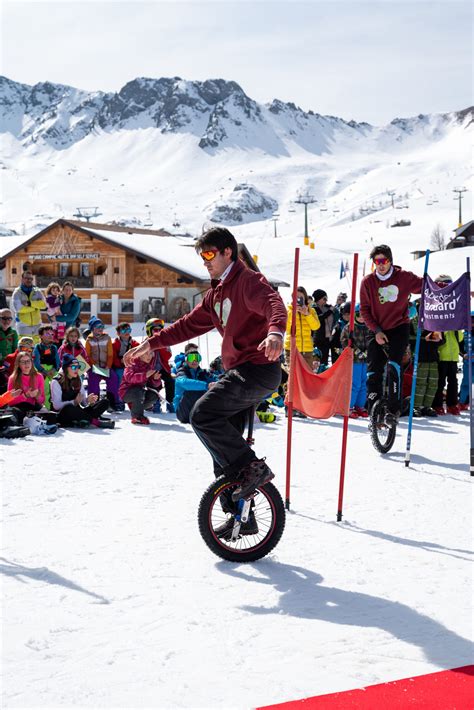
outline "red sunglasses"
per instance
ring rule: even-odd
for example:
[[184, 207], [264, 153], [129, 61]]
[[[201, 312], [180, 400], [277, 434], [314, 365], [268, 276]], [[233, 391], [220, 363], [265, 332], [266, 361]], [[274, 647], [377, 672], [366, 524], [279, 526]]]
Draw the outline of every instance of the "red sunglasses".
[[379, 258], [374, 258], [373, 261], [376, 265], [384, 265], [390, 262], [390, 260], [386, 257], [383, 257]]
[[205, 250], [200, 252], [200, 254], [201, 258], [205, 261], [212, 261], [216, 256], [219, 252], [219, 250], [217, 249], [208, 249], [210, 250]]

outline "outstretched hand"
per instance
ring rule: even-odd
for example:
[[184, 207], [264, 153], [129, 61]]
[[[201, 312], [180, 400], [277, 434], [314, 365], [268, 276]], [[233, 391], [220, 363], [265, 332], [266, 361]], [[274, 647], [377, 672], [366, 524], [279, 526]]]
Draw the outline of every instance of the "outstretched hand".
[[269, 334], [258, 346], [258, 351], [265, 349], [265, 355], [270, 361], [274, 361], [278, 360], [281, 354], [283, 347], [283, 338], [275, 334]]
[[123, 362], [125, 366], [130, 366], [134, 360], [150, 352], [151, 348], [148, 340], [144, 340], [140, 345], [127, 351], [123, 357]]
[[384, 332], [380, 331], [376, 333], [375, 338], [376, 342], [380, 345], [384, 345], [384, 344], [388, 343], [388, 338]]

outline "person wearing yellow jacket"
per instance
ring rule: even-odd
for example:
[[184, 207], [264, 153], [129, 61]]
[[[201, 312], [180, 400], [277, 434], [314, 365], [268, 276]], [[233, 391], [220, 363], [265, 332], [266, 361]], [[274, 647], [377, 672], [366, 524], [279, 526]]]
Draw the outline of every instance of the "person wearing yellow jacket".
[[[301, 354], [311, 369], [313, 361], [313, 344], [312, 333], [320, 328], [320, 321], [314, 309], [309, 307], [309, 300], [305, 288], [300, 286], [297, 290], [296, 327], [296, 348]], [[287, 306], [288, 316], [284, 347], [285, 353], [285, 363], [288, 369], [290, 365], [290, 348], [292, 313], [292, 304]]]
[[39, 343], [38, 328], [42, 321], [41, 316], [41, 310], [45, 310], [47, 306], [45, 298], [43, 294], [39, 288], [33, 285], [34, 278], [31, 271], [25, 270], [22, 274], [21, 281], [21, 285], [13, 291], [11, 303], [12, 309], [15, 313], [15, 326], [17, 331], [20, 336], [30, 336]]
[[[463, 341], [464, 335], [463, 331], [447, 331], [443, 333], [443, 342], [438, 348], [439, 361], [438, 364], [438, 388], [434, 398], [432, 406], [438, 415], [450, 414], [458, 416], [461, 412], [458, 402], [458, 394], [457, 371], [460, 354], [460, 343]], [[443, 405], [443, 392], [447, 381], [446, 396], [446, 411]]]

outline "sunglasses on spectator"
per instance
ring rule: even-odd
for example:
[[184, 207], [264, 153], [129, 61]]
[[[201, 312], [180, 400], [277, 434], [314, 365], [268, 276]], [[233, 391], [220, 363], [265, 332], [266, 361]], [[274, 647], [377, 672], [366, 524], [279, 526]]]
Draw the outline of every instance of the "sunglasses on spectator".
[[97, 325], [93, 327], [93, 330], [104, 330], [105, 325]]
[[200, 252], [200, 254], [201, 258], [205, 261], [212, 261], [216, 256], [219, 252], [219, 250], [217, 249], [208, 249], [210, 250], [205, 250]]
[[391, 261], [386, 257], [381, 257], [379, 258], [374, 258], [373, 261], [376, 265], [385, 265]]
[[200, 354], [197, 352], [191, 352], [186, 355], [186, 360], [189, 362], [201, 362], [202, 358]]
[[32, 347], [28, 346], [20, 346], [19, 349], [20, 352], [26, 352], [26, 351], [30, 352], [34, 349]]
[[120, 329], [120, 332], [123, 333], [131, 333], [131, 327], [128, 327], [128, 326]]
[[9, 322], [13, 320], [13, 318], [11, 317], [1, 317], [1, 319], [2, 321]]
[[80, 369], [80, 365], [78, 364], [71, 364], [68, 366], [71, 370], [75, 371]]
[[30, 364], [32, 363], [32, 359], [30, 358], [22, 358], [24, 359], [20, 359], [19, 362], [21, 364], [26, 364], [26, 363]]
[[449, 285], [453, 282], [451, 280], [447, 280], [445, 281], [436, 281], [436, 284], [441, 287]]

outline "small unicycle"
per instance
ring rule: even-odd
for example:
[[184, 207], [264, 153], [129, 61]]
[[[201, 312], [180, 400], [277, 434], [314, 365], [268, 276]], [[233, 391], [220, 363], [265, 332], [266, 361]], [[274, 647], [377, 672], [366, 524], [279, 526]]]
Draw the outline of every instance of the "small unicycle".
[[396, 437], [397, 421], [395, 417], [390, 412], [388, 405], [388, 401], [384, 396], [373, 403], [370, 414], [369, 427], [372, 444], [378, 452], [385, 454], [390, 451], [394, 443]]
[[[240, 485], [238, 478], [234, 476], [222, 475], [209, 486], [202, 496], [198, 511], [198, 521], [200, 533], [205, 543], [214, 554], [226, 560], [234, 562], [252, 562], [266, 556], [278, 543], [283, 533], [285, 525], [285, 510], [282, 498], [276, 487], [270, 482], [258, 487], [253, 494], [246, 499], [239, 499], [234, 505], [232, 515], [225, 503], [231, 501], [232, 492]], [[249, 423], [247, 441], [253, 443], [252, 435], [253, 429], [254, 409], [252, 408], [249, 415]], [[217, 534], [223, 525], [228, 525], [229, 529], [226, 535]]]

